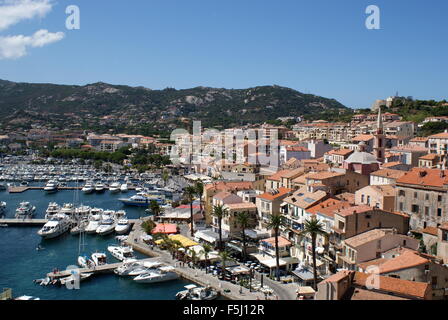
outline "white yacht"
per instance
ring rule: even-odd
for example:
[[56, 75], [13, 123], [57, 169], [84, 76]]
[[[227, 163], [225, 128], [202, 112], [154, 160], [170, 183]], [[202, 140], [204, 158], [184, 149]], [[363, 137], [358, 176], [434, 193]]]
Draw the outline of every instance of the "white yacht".
[[60, 214], [61, 213], [68, 215], [73, 215], [74, 211], [75, 213], [75, 208], [74, 204], [70, 203], [64, 203], [60, 210]]
[[[61, 285], [67, 285], [65, 284], [70, 283], [74, 284], [77, 279], [78, 278], [74, 275], [72, 275], [62, 278], [59, 280]], [[79, 281], [83, 281], [89, 278], [94, 274], [92, 273], [80, 273], [79, 276]]]
[[115, 231], [118, 235], [122, 235], [127, 233], [130, 229], [131, 226], [128, 219], [124, 218], [117, 220], [117, 223], [115, 227]]
[[95, 184], [95, 190], [96, 192], [100, 192], [100, 193], [105, 191], [105, 185], [101, 182], [99, 182]]
[[130, 273], [137, 269], [141, 269], [147, 271], [147, 268], [143, 267], [142, 263], [138, 261], [135, 259], [128, 259], [119, 267], [114, 270], [114, 273], [121, 276], [130, 276]]
[[134, 250], [130, 247], [124, 246], [108, 246], [108, 250], [111, 254], [112, 256], [121, 261], [123, 261], [127, 259], [134, 259], [135, 257], [133, 251]]
[[109, 219], [102, 220], [101, 224], [99, 226], [96, 231], [97, 234], [102, 235], [107, 235], [115, 231], [115, 224], [114, 220], [109, 218]]
[[96, 231], [100, 225], [101, 221], [101, 215], [92, 215], [91, 214], [90, 219], [84, 231], [88, 234], [96, 234]]
[[45, 219], [51, 219], [52, 216], [58, 213], [59, 213], [60, 209], [61, 209], [59, 205], [55, 202], [50, 202], [46, 211]]
[[46, 185], [44, 188], [44, 191], [48, 193], [53, 193], [57, 191], [58, 191], [58, 182], [54, 180], [50, 180]]
[[168, 267], [161, 267], [155, 270], [151, 270], [151, 271], [141, 274], [133, 279], [135, 281], [139, 283], [155, 283], [168, 281], [178, 279], [179, 275], [175, 272], [174, 271], [174, 267], [170, 266], [166, 266]]
[[94, 266], [95, 264], [92, 259], [84, 255], [80, 255], [78, 258], [78, 265], [82, 268], [89, 268]]
[[56, 214], [38, 231], [38, 235], [45, 239], [49, 239], [57, 237], [61, 235], [69, 230], [71, 226], [71, 221], [69, 217], [64, 214]]
[[105, 253], [101, 253], [97, 252], [91, 255], [91, 258], [95, 265], [96, 266], [98, 266], [103, 265], [107, 263], [107, 257]]
[[190, 285], [185, 286], [186, 290], [181, 291], [176, 294], [176, 298], [180, 300], [212, 300], [216, 299], [219, 295], [217, 291], [210, 287], [199, 287], [194, 284], [190, 284]]
[[85, 219], [83, 219], [74, 227], [70, 230], [70, 234], [75, 235], [77, 235], [81, 233], [81, 232], [85, 232], [86, 229], [89, 223], [89, 221]]
[[122, 192], [127, 192], [128, 190], [128, 185], [127, 183], [123, 183], [122, 185], [121, 183], [120, 190]]
[[95, 189], [92, 183], [91, 182], [87, 182], [84, 187], [83, 187], [81, 191], [86, 194], [88, 194], [92, 193]]
[[112, 193], [116, 193], [120, 192], [120, 184], [117, 182], [112, 183], [109, 187], [109, 191]]
[[15, 217], [19, 219], [32, 218], [36, 209], [36, 207], [31, 205], [29, 202], [21, 202], [19, 206], [16, 210], [16, 212]]

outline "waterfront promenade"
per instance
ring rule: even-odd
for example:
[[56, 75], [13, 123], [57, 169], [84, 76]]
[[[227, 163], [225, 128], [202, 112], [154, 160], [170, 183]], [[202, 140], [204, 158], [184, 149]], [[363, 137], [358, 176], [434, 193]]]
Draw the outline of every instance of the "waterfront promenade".
[[[248, 289], [227, 281], [223, 281], [199, 268], [193, 268], [173, 258], [169, 252], [161, 250], [156, 247], [152, 247], [144, 243], [141, 238], [145, 233], [141, 227], [142, 220], [137, 220], [126, 242], [128, 245], [132, 246], [134, 250], [152, 257], [158, 257], [158, 261], [174, 266], [179, 275], [186, 279], [204, 286], [208, 285], [216, 289], [224, 296], [233, 300], [265, 300], [266, 298], [264, 293], [252, 290], [252, 292]], [[290, 284], [282, 284], [274, 281], [264, 276], [264, 284], [272, 289], [275, 293], [266, 297], [270, 300], [295, 300], [297, 296], [296, 291], [298, 285]], [[256, 273], [255, 277], [261, 277]]]

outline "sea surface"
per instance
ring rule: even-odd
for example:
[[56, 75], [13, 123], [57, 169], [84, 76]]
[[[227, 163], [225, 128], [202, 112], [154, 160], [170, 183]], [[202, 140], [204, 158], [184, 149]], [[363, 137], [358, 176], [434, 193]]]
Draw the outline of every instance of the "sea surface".
[[[67, 233], [58, 238], [49, 240], [43, 240], [36, 234], [40, 227], [0, 227], [0, 288], [11, 288], [15, 297], [23, 295], [36, 296], [43, 300], [102, 300], [106, 299], [119, 300], [174, 300], [175, 294], [190, 282], [178, 280], [155, 284], [143, 284], [135, 283], [131, 277], [120, 277], [114, 274], [95, 275], [80, 284], [80, 289], [69, 290], [64, 286], [40, 286], [32, 281], [43, 278], [55, 268], [63, 270], [72, 265], [76, 265], [79, 249], [79, 236]], [[60, 205], [71, 202], [79, 198], [77, 203], [99, 208], [116, 210], [124, 209], [130, 219], [146, 216], [144, 208], [124, 206], [117, 198], [132, 196], [135, 192], [111, 194], [108, 190], [101, 194], [85, 194], [73, 191], [59, 191], [51, 195], [39, 190], [31, 190], [18, 194], [11, 194], [6, 191], [0, 191], [0, 201], [7, 202], [6, 218], [14, 218], [15, 210], [21, 201], [28, 201], [37, 208], [35, 218], [43, 218], [49, 202], [56, 202]], [[117, 243], [114, 234], [107, 236], [92, 235], [86, 234], [85, 239], [85, 245], [82, 251], [89, 254], [97, 251], [107, 253], [109, 262], [119, 262], [106, 251], [108, 245]], [[43, 250], [36, 250], [40, 244]], [[137, 257], [143, 258], [144, 256], [136, 253]]]

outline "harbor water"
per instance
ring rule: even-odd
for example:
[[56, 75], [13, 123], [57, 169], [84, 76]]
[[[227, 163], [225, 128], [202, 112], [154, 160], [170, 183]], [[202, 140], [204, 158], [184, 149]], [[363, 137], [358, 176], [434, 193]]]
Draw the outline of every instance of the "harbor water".
[[[44, 278], [46, 274], [56, 268], [64, 270], [69, 266], [76, 265], [79, 249], [79, 236], [67, 233], [55, 239], [43, 240], [36, 234], [40, 227], [17, 227], [12, 226], [0, 228], [0, 241], [1, 245], [0, 264], [0, 288], [12, 288], [14, 296], [27, 295], [38, 297], [43, 300], [101, 300], [105, 299], [120, 300], [174, 300], [175, 294], [182, 289], [188, 282], [181, 279], [162, 283], [148, 284], [135, 283], [131, 277], [120, 277], [114, 274], [98, 274], [81, 283], [80, 289], [69, 290], [64, 286], [40, 286], [32, 281], [36, 279]], [[98, 208], [116, 210], [125, 209], [128, 218], [135, 219], [145, 216], [145, 208], [124, 206], [118, 199], [131, 196], [134, 192], [111, 194], [108, 190], [103, 193], [85, 194], [73, 191], [59, 191], [50, 195], [40, 190], [30, 190], [23, 193], [11, 194], [6, 191], [0, 191], [0, 201], [5, 201], [7, 205], [6, 218], [14, 218], [15, 210], [21, 201], [29, 201], [36, 209], [35, 218], [44, 218], [49, 202], [55, 202], [61, 205], [65, 203], [73, 203], [75, 199], [80, 198], [76, 203]], [[112, 257], [107, 250], [108, 245], [117, 243], [115, 235], [103, 236], [86, 234], [85, 239], [84, 253], [90, 254], [97, 251], [107, 253], [109, 262], [114, 263], [119, 261]], [[137, 258], [144, 258], [140, 254], [136, 252]]]

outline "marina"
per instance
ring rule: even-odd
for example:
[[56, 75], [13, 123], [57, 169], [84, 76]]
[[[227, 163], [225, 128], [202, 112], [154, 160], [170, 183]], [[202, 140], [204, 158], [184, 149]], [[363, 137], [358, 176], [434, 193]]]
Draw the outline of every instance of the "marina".
[[[108, 246], [118, 244], [114, 236], [123, 232], [112, 232], [107, 235], [89, 234], [85, 236], [84, 252], [105, 252], [107, 256], [107, 264], [95, 267], [95, 270], [88, 269], [81, 269], [83, 274], [93, 274], [82, 282], [81, 290], [68, 290], [64, 287], [40, 286], [32, 281], [52, 273], [55, 268], [61, 270], [57, 277], [62, 279], [70, 275], [69, 271], [65, 271], [68, 267], [77, 265], [79, 234], [65, 232], [56, 239], [44, 239], [37, 233], [50, 219], [46, 218], [48, 208], [50, 203], [55, 203], [61, 208], [66, 204], [71, 203], [115, 212], [124, 211], [126, 215], [126, 220], [130, 227], [127, 231], [142, 217], [149, 216], [145, 211], [146, 207], [126, 206], [117, 199], [134, 195], [135, 187], [128, 183], [122, 190], [112, 192], [106, 189], [102, 192], [85, 193], [81, 191], [85, 184], [74, 181], [68, 182], [68, 186], [58, 188], [57, 192], [44, 192], [46, 182], [34, 181], [27, 186], [8, 186], [9, 190], [0, 191], [0, 200], [7, 203], [0, 224], [0, 240], [6, 249], [2, 251], [3, 259], [3, 266], [0, 271], [0, 286], [9, 288], [13, 288], [15, 295], [30, 295], [38, 297], [43, 300], [56, 300], [101, 299], [174, 300], [176, 293], [189, 283], [182, 278], [161, 283], [155, 283], [150, 285], [137, 283], [131, 279], [123, 279], [113, 274], [113, 270], [122, 264], [107, 251]], [[36, 208], [33, 218], [19, 219], [15, 218], [15, 210], [23, 202], [28, 202]], [[137, 259], [144, 261], [148, 259], [148, 252], [142, 248], [137, 248], [135, 255]], [[141, 179], [141, 185], [146, 181]]]

